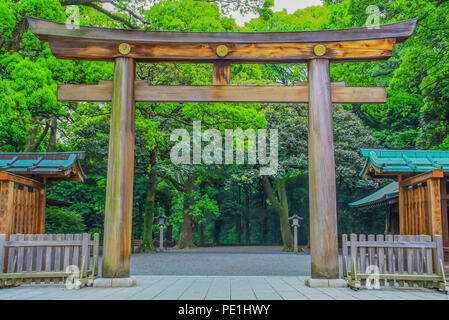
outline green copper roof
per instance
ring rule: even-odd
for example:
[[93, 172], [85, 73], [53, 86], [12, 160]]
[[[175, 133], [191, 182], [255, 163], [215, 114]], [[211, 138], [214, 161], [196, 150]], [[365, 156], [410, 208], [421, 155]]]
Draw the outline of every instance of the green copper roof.
[[349, 206], [356, 208], [361, 208], [372, 207], [383, 204], [390, 199], [394, 199], [394, 198], [398, 197], [398, 182], [393, 182], [377, 191], [372, 194], [357, 201], [350, 203], [349, 202]]
[[365, 164], [360, 174], [362, 177], [370, 164], [379, 172], [417, 172], [417, 173], [430, 171], [434, 169], [442, 169], [445, 171], [449, 171], [449, 151], [430, 150], [393, 150], [371, 149], [361, 149], [362, 156], [366, 158]]
[[21, 175], [46, 176], [49, 177], [53, 176], [58, 177], [68, 177], [76, 175], [82, 179], [86, 178], [83, 172], [79, 163], [79, 160], [84, 158], [84, 152], [69, 152], [29, 153], [25, 152], [21, 153], [14, 153], [0, 152], [0, 171], [5, 171], [16, 174]]

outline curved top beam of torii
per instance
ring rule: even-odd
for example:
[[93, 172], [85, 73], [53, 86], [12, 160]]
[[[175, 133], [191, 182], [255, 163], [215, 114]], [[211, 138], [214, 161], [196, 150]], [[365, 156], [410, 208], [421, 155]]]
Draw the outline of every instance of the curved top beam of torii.
[[[143, 62], [181, 62], [190, 63], [226, 61], [236, 63], [301, 63], [318, 57], [328, 59], [333, 62], [384, 60], [391, 56], [395, 43], [402, 43], [412, 34], [417, 21], [416, 19], [383, 25], [376, 28], [370, 27], [333, 30], [290, 32], [182, 32], [115, 29], [80, 26], [76, 29], [61, 23], [31, 17], [27, 17], [31, 30], [39, 39], [49, 42], [53, 54], [58, 58], [81, 60], [94, 60], [111, 61], [120, 56], [127, 56]], [[129, 45], [129, 52], [124, 53], [118, 50], [121, 43]], [[324, 50], [314, 50], [318, 44], [324, 46]], [[220, 46], [225, 46], [224, 52], [216, 49]]]

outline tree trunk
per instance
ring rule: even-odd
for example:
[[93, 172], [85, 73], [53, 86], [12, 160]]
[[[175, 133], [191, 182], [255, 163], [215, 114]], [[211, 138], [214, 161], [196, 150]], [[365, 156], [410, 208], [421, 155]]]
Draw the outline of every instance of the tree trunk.
[[205, 245], [204, 238], [204, 223], [201, 223], [198, 225], [199, 229], [199, 242], [200, 246], [204, 246]]
[[275, 195], [271, 183], [267, 176], [262, 176], [262, 183], [267, 196], [279, 216], [281, 233], [283, 244], [283, 251], [293, 251], [293, 237], [290, 226], [288, 218], [288, 207], [286, 191], [285, 186], [285, 182], [281, 179], [274, 181], [277, 185], [279, 201]]
[[47, 148], [47, 152], [55, 152], [56, 150], [56, 144], [57, 138], [56, 140], [57, 134], [57, 118], [54, 116], [53, 116], [50, 123], [50, 136], [49, 143]]
[[261, 201], [262, 201], [261, 206], [261, 216], [260, 235], [260, 244], [265, 244], [266, 223], [266, 197], [265, 192], [262, 192], [262, 196]]
[[191, 212], [194, 204], [194, 198], [193, 194], [195, 183], [196, 178], [196, 174], [192, 174], [185, 183], [184, 188], [185, 191], [183, 207], [183, 221], [181, 227], [180, 234], [180, 238], [178, 242], [178, 248], [183, 249], [194, 248], [196, 247], [193, 242], [193, 236], [192, 232], [193, 230], [192, 226], [193, 224]]
[[155, 251], [153, 243], [153, 235], [152, 231], [155, 209], [155, 197], [157, 185], [158, 176], [154, 169], [150, 169], [149, 179], [146, 198], [145, 204], [144, 223], [144, 228], [142, 246], [142, 252], [150, 252]]
[[31, 121], [31, 127], [28, 132], [28, 136], [24, 151], [25, 152], [36, 152], [42, 142], [49, 131], [50, 125], [48, 119], [47, 121], [44, 128], [42, 133], [38, 139], [36, 140], [38, 129], [40, 125], [39, 124], [39, 118], [37, 117], [33, 117]]
[[221, 226], [221, 222], [218, 218], [214, 223], [214, 235], [213, 233], [214, 239], [214, 245], [219, 245], [220, 243], [220, 236]]

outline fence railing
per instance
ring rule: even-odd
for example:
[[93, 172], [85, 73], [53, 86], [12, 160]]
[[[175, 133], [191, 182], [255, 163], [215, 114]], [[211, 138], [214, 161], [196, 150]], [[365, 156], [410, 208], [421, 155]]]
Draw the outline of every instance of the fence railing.
[[351, 234], [348, 240], [348, 235], [343, 234], [342, 241], [343, 275], [348, 281], [349, 286], [354, 289], [358, 289], [368, 281], [378, 281], [380, 285], [394, 286], [397, 282], [398, 286], [412, 286], [416, 285], [421, 287], [434, 288], [447, 292], [448, 288], [445, 280], [442, 241], [441, 236], [435, 235], [434, 240], [428, 235], [367, 235], [361, 235]]
[[98, 272], [99, 242], [99, 235], [95, 234], [92, 241], [89, 234], [11, 234], [8, 241], [6, 235], [0, 233], [0, 287], [4, 286], [17, 285], [23, 283], [39, 283], [43, 282], [48, 283], [52, 282], [57, 283], [65, 280], [69, 277], [76, 273], [82, 281], [96, 276]]

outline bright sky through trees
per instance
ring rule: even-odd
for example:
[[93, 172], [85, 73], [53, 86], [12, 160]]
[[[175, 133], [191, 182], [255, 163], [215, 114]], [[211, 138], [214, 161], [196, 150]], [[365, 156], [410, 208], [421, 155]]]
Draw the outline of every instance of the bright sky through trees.
[[[281, 11], [285, 9], [290, 14], [296, 11], [296, 10], [305, 8], [311, 6], [322, 5], [321, 0], [274, 0], [275, 5], [272, 10], [275, 11]], [[237, 24], [243, 26], [243, 24], [258, 16], [255, 14], [248, 14], [242, 15], [238, 13], [234, 13], [233, 16]]]

